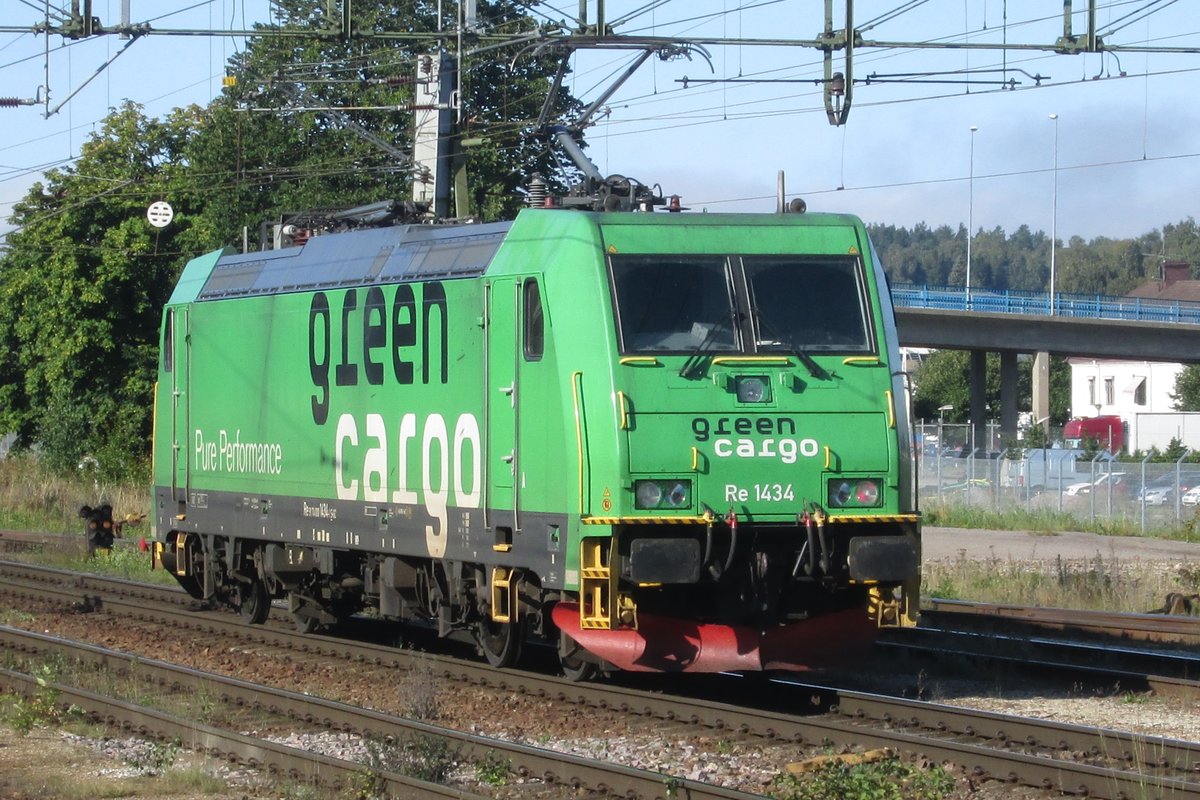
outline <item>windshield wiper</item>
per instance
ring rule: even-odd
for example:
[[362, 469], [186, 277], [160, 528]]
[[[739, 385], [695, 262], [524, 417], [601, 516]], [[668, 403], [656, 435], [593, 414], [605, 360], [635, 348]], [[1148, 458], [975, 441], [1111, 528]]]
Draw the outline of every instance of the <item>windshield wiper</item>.
[[752, 310], [759, 322], [764, 324], [768, 327], [769, 331], [777, 340], [786, 345], [790, 353], [802, 362], [807, 368], [812, 377], [825, 380], [831, 377], [827, 371], [823, 368], [806, 352], [795, 344], [793, 339], [769, 318], [759, 307], [755, 306]]
[[704, 339], [692, 352], [681, 367], [679, 376], [690, 379], [702, 368], [706, 359], [711, 353], [710, 349], [719, 334], [726, 330], [732, 330], [736, 312], [732, 311], [730, 316], [714, 323], [707, 333]]

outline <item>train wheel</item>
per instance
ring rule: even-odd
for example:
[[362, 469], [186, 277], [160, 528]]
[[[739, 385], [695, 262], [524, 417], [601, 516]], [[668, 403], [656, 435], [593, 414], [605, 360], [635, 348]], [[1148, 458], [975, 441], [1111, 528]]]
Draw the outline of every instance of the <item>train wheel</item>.
[[302, 634], [310, 634], [315, 633], [322, 628], [322, 624], [316, 619], [310, 616], [293, 613], [292, 617], [296, 630]]
[[294, 592], [289, 592], [288, 598], [293, 622], [297, 631], [302, 634], [311, 634], [320, 631], [324, 626], [323, 622], [311, 612], [315, 604], [303, 596]]
[[243, 620], [249, 624], [261, 624], [266, 621], [269, 615], [271, 604], [265, 585], [259, 580], [254, 580], [238, 587], [238, 610]]
[[560, 665], [566, 678], [573, 682], [585, 682], [594, 679], [598, 672], [598, 665], [577, 655], [570, 656], [560, 656]]
[[488, 616], [476, 623], [476, 638], [489, 664], [496, 668], [512, 667], [519, 659], [523, 648], [524, 626], [518, 621], [503, 623], [493, 621]]

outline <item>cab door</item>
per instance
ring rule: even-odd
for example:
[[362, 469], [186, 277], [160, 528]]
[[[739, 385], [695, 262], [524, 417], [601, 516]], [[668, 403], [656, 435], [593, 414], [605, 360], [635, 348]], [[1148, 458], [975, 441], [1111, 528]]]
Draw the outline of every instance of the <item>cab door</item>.
[[512, 515], [501, 512], [499, 519], [488, 519], [492, 528], [507, 527], [516, 530], [519, 487], [518, 416], [518, 310], [520, 283], [517, 279], [503, 278], [488, 283], [486, 292], [485, 359], [487, 371], [484, 402], [486, 421], [487, 497], [484, 504], [489, 514], [502, 509], [512, 509]]
[[176, 307], [169, 312], [166, 346], [170, 348], [171, 396], [171, 414], [173, 461], [172, 497], [177, 503], [187, 503], [190, 482], [188, 441], [189, 437], [190, 401], [190, 358], [189, 309]]

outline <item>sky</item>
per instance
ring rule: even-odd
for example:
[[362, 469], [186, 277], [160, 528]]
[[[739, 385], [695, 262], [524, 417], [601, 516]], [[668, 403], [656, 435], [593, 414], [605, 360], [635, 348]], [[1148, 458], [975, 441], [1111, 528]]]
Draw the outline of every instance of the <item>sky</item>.
[[[779, 171], [783, 171], [788, 197], [803, 196], [810, 210], [855, 213], [869, 223], [1015, 230], [1023, 224], [1067, 242], [1073, 237], [1132, 237], [1200, 214], [1200, 106], [1193, 101], [1200, 79], [1200, 53], [1056, 55], [1019, 46], [1054, 43], [1063, 33], [1063, 2], [1053, 0], [856, 0], [853, 20], [867, 42], [1009, 45], [1007, 49], [860, 47], [855, 52], [852, 74], [857, 80], [846, 125], [829, 125], [821, 97], [822, 53], [810, 47], [707, 44], [687, 57], [647, 62], [610, 97], [586, 133], [590, 155], [604, 174], [623, 174], [681, 197], [695, 211], [773, 211]], [[148, 35], [129, 43], [111, 35], [75, 41], [27, 32], [0, 32], [0, 96], [45, 100], [48, 82], [50, 117], [45, 104], [0, 108], [0, 219], [48, 167], [68, 165], [108, 111], [128, 97], [157, 117], [177, 106], [207, 102], [219, 93], [226, 59], [245, 43], [234, 37]], [[606, 17], [619, 35], [705, 39], [814, 40], [823, 28], [823, 3], [808, 0], [606, 0]], [[1108, 45], [1200, 48], [1200, 18], [1188, 0], [1098, 0], [1097, 28]], [[133, 21], [161, 28], [241, 29], [269, 20], [270, 0], [129, 0]], [[568, 86], [586, 103], [598, 98], [630, 62], [629, 52], [585, 51], [575, 55]], [[45, 0], [2, 0], [0, 29], [30, 28], [44, 21]], [[540, 7], [539, 18], [561, 20], [577, 15], [579, 0], [555, 0]], [[93, 0], [93, 13], [106, 25], [119, 23], [121, 0]], [[845, 0], [835, 0], [835, 28], [844, 26]], [[1071, 18], [1076, 35], [1087, 31], [1083, 11]], [[844, 55], [834, 54], [834, 70], [844, 71]], [[589, 15], [594, 22], [597, 0], [588, 0]]]

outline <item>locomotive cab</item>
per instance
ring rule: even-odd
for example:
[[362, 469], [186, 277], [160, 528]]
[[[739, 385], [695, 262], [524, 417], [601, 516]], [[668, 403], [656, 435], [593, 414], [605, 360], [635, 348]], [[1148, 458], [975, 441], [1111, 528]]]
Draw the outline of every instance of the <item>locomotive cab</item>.
[[879, 625], [915, 622], [920, 552], [918, 518], [913, 497], [905, 388], [888, 365], [897, 363], [891, 309], [878, 298], [882, 282], [860, 224], [847, 217], [751, 217], [736, 225], [727, 217], [684, 218], [672, 226], [634, 215], [601, 223], [613, 324], [613, 379], [621, 492], [600, 489], [600, 503], [583, 516], [579, 603], [556, 607], [553, 618], [576, 643], [622, 668], [707, 670], [817, 667], [859, 653]]

